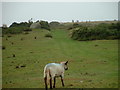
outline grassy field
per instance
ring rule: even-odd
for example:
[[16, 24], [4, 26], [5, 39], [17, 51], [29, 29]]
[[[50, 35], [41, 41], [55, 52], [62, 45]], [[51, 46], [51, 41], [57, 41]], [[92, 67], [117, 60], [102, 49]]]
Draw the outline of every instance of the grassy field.
[[[50, 32], [43, 30], [34, 30], [28, 34], [24, 34], [12, 35], [9, 38], [6, 34], [3, 38], [3, 45], [6, 49], [2, 50], [3, 56], [2, 64], [3, 74], [3, 78], [2, 76], [3, 81], [2, 84], [3, 88], [44, 88], [43, 73], [44, 66], [48, 63], [65, 61], [69, 60], [68, 68], [69, 66], [69, 70], [65, 72], [65, 88], [117, 88], [118, 86], [118, 41], [116, 40], [106, 40], [84, 41], [76, 41], [69, 38], [68, 31], [57, 29], [59, 30], [52, 30], [51, 33], [53, 37], [54, 38], [50, 38], [44, 37], [45, 34]], [[60, 81], [60, 77], [57, 80], [56, 88], [63, 88]], [[24, 67], [19, 67], [19, 66], [23, 66]]]
[[[2, 47], [1, 49], [2, 45], [2, 37], [0, 37], [0, 88], [2, 88]], [[1, 30], [1, 29], [0, 28], [0, 30]]]

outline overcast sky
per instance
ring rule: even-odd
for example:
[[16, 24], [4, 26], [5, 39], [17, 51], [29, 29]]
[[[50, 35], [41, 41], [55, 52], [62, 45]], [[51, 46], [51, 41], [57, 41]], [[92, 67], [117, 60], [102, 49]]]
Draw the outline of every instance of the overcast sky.
[[116, 2], [73, 2], [75, 3], [71, 2], [3, 2], [2, 5], [2, 23], [5, 24], [9, 25], [14, 22], [18, 22], [27, 21], [31, 18], [33, 18], [33, 21], [40, 20], [54, 21], [67, 22], [71, 22], [73, 20], [85, 21], [92, 20], [103, 20], [101, 21], [107, 20], [111, 20], [118, 19], [118, 3]]

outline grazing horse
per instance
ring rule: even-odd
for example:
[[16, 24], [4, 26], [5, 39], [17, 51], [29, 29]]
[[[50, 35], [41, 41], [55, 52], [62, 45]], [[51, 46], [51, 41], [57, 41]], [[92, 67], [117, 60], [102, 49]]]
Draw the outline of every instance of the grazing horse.
[[68, 69], [67, 65], [68, 61], [67, 62], [55, 63], [50, 63], [45, 66], [44, 71], [44, 78], [45, 86], [46, 90], [48, 87], [47, 83], [50, 78], [50, 89], [52, 89], [52, 80], [54, 80], [53, 88], [55, 88], [56, 77], [61, 77], [62, 86], [64, 86], [63, 77], [64, 79], [64, 71]]

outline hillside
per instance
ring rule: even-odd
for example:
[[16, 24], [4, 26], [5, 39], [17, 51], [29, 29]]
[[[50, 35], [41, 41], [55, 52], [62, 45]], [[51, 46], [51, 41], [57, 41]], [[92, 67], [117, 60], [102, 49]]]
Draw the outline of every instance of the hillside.
[[[10, 34], [4, 35], [3, 39], [3, 43], [4, 49], [2, 50], [3, 54], [2, 66], [3, 70], [3, 78], [2, 76], [3, 81], [2, 84], [3, 88], [44, 88], [43, 73], [44, 66], [48, 63], [66, 61], [68, 60], [69, 62], [68, 64], [69, 70], [65, 72], [65, 88], [117, 88], [118, 86], [118, 81], [117, 83], [118, 77], [118, 49], [117, 44], [118, 46], [118, 41], [116, 40], [105, 40], [83, 41], [76, 41], [70, 38], [69, 36], [69, 32], [68, 30], [58, 29], [53, 29], [49, 32], [48, 30], [40, 29], [34, 29], [27, 34], [21, 33], [23, 34]], [[59, 79], [57, 79], [57, 82], [56, 87], [58, 88], [62, 88], [61, 83]], [[52, 39], [51, 37], [46, 37], [44, 36], [48, 33], [52, 35]]]

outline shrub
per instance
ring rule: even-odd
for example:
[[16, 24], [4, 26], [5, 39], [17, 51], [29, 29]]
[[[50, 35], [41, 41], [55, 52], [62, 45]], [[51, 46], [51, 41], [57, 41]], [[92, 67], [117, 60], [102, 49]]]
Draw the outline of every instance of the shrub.
[[3, 27], [2, 32], [4, 34], [19, 34], [23, 32], [23, 31], [28, 32], [28, 31], [32, 31], [33, 30], [27, 27], [8, 27], [10, 28], [6, 28], [4, 29]]
[[89, 40], [94, 40], [109, 39], [119, 39], [120, 37], [120, 33], [119, 26], [120, 24], [116, 23], [112, 24], [100, 23], [102, 24], [95, 25], [94, 27], [86, 26], [80, 26], [76, 28], [73, 28], [70, 33], [71, 33], [71, 38], [75, 40], [84, 40], [82, 41]]
[[8, 33], [13, 34], [17, 34], [22, 33], [23, 29], [24, 28], [12, 27], [8, 29]]
[[56, 21], [52, 21], [54, 22], [50, 22], [50, 25], [53, 26], [59, 25], [60, 23]]
[[49, 33], [48, 33], [44, 35], [46, 36], [45, 37], [53, 38], [51, 37], [53, 36]]
[[25, 22], [17, 23], [15, 22], [11, 24], [10, 27], [31, 27], [29, 26], [33, 23], [31, 22], [27, 23], [29, 22]]
[[79, 27], [79, 24], [78, 23], [74, 23], [73, 26], [73, 28]]
[[49, 24], [51, 28], [59, 28], [60, 27], [60, 23], [56, 21], [52, 21], [54, 22], [50, 22], [50, 24]]
[[47, 21], [40, 21], [41, 28], [45, 29], [50, 30], [50, 27]]
[[7, 48], [4, 46], [2, 46], [3, 51], [5, 49]]
[[32, 31], [32, 29], [25, 27], [27, 28], [23, 28], [23, 31], [28, 32], [28, 31]]
[[24, 32], [24, 34], [29, 34], [29, 32]]

